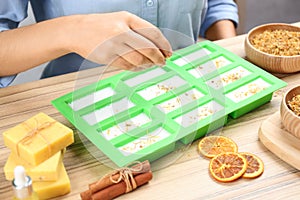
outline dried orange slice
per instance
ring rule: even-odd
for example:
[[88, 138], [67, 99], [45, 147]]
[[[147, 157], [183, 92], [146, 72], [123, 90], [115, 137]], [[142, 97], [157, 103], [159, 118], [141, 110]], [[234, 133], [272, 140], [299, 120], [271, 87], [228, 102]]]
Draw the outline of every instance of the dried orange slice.
[[238, 147], [234, 141], [227, 137], [223, 136], [209, 136], [205, 137], [199, 142], [198, 147], [199, 152], [205, 156], [209, 158], [212, 158], [217, 155], [221, 153], [230, 152], [238, 152]]
[[210, 172], [213, 177], [217, 180], [223, 182], [228, 182], [236, 180], [244, 174], [247, 168], [247, 159], [238, 153], [230, 152], [227, 153], [222, 153], [215, 156], [215, 157], [211, 159], [209, 167]]
[[246, 171], [243, 176], [243, 178], [255, 178], [259, 176], [263, 173], [264, 169], [264, 165], [261, 159], [256, 156], [256, 155], [246, 152], [242, 152], [241, 155], [246, 158], [248, 165]]

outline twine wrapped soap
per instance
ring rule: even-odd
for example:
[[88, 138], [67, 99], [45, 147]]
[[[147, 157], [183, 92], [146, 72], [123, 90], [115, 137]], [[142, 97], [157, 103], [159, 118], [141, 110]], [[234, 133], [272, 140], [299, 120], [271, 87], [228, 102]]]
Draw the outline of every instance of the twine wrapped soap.
[[27, 161], [30, 165], [35, 166], [45, 161], [58, 152], [74, 142], [73, 131], [69, 128], [60, 123], [47, 115], [43, 113], [40, 113], [20, 124], [8, 130], [3, 133], [4, 141], [5, 145], [16, 155], [21, 159]]

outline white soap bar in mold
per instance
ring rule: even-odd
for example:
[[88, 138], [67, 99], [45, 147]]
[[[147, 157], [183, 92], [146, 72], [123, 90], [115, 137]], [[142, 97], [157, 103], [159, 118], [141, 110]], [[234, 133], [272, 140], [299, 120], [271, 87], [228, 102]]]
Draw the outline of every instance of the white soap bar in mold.
[[171, 135], [169, 132], [162, 128], [158, 128], [160, 129], [157, 129], [153, 132], [147, 134], [125, 145], [118, 148], [125, 156], [135, 153], [150, 146], [151, 145], [156, 143], [170, 136]]
[[150, 122], [151, 122], [151, 120], [146, 114], [142, 113], [130, 119], [118, 124], [103, 131], [102, 132], [101, 134], [108, 140], [110, 140], [123, 134], [125, 134], [130, 131], [134, 129]]
[[236, 81], [251, 74], [251, 72], [244, 68], [240, 66], [236, 68], [235, 68], [216, 77], [208, 81], [207, 80], [207, 84], [215, 89], [219, 89], [226, 86], [227, 85]]
[[215, 113], [223, 109], [224, 107], [214, 101], [212, 101], [195, 109], [187, 113], [176, 118], [175, 117], [175, 121], [179, 124], [184, 127], [187, 127], [198, 122], [203, 119], [214, 114]]
[[220, 56], [201, 65], [188, 71], [188, 72], [196, 78], [199, 78], [203, 76], [216, 70], [226, 66], [232, 63], [232, 62], [225, 58], [226, 57]]
[[133, 87], [140, 84], [150, 80], [154, 78], [162, 75], [166, 73], [166, 71], [161, 68], [156, 68], [147, 72], [132, 78], [125, 81], [124, 81], [127, 86]]
[[248, 98], [261, 91], [271, 86], [270, 84], [263, 80], [264, 79], [259, 78], [252, 82], [237, 89], [227, 94], [226, 93], [226, 97], [237, 103]]
[[[178, 66], [183, 66], [194, 61], [195, 60], [203, 57], [207, 55], [211, 54], [211, 52], [205, 48], [201, 49], [197, 51], [190, 54], [186, 55], [183, 57], [177, 59], [172, 62]], [[176, 55], [176, 52], [175, 53]]]
[[124, 98], [119, 101], [115, 102], [95, 111], [90, 113], [83, 116], [82, 117], [88, 124], [92, 126], [99, 122], [104, 120], [117, 114], [121, 112], [129, 109], [135, 106], [135, 104], [134, 104], [126, 98]]
[[115, 92], [111, 87], [106, 87], [108, 88], [104, 88], [93, 93], [78, 99], [69, 103], [69, 106], [75, 111], [77, 111], [81, 109], [91, 105], [104, 99], [112, 96], [116, 93]]
[[162, 103], [158, 104], [158, 108], [160, 108], [163, 112], [168, 113], [181, 107], [193, 101], [195, 101], [199, 99], [205, 95], [203, 94], [196, 89], [192, 89], [176, 97]]
[[178, 87], [183, 85], [187, 83], [187, 82], [178, 76], [174, 76], [174, 77], [168, 79], [163, 81], [163, 82], [153, 85], [138, 92], [138, 94], [146, 100], [150, 100], [168, 92], [177, 88]]

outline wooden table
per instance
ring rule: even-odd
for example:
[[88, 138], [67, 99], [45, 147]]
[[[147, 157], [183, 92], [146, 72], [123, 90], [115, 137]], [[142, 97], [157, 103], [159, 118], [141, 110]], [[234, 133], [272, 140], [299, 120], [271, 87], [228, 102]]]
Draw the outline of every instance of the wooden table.
[[[245, 115], [235, 120], [229, 120], [228, 124], [220, 130], [220, 134], [225, 135], [233, 139], [239, 145], [239, 151], [251, 152], [257, 155], [264, 161], [265, 171], [259, 178], [251, 180], [241, 179], [231, 183], [222, 184], [213, 180], [208, 173], [209, 160], [198, 155], [197, 148], [198, 140], [186, 147], [184, 151], [178, 151], [153, 163], [154, 177], [149, 184], [139, 188], [135, 191], [118, 198], [121, 199], [234, 199], [300, 199], [300, 172], [281, 160], [269, 151], [258, 139], [258, 129], [263, 120], [278, 110], [282, 97], [283, 92], [293, 85], [300, 84], [300, 73], [286, 76], [282, 79], [288, 83], [287, 87], [274, 93], [272, 101]], [[12, 127], [40, 112], [44, 112], [64, 124], [74, 129], [72, 125], [51, 105], [50, 101], [56, 98], [99, 79], [99, 69], [94, 69], [65, 75], [0, 89], [0, 132]], [[68, 147], [64, 160], [65, 165], [71, 181], [72, 189], [70, 194], [56, 199], [80, 199], [79, 193], [87, 189], [88, 184], [99, 179], [99, 178], [112, 170], [109, 166], [104, 165], [92, 156], [86, 149], [81, 140], [77, 131], [75, 129], [75, 143]], [[12, 198], [11, 182], [4, 179], [3, 167], [9, 154], [9, 149], [4, 146], [3, 139], [0, 139], [0, 147], [1, 151], [0, 158], [0, 200]], [[242, 57], [246, 57], [243, 47], [245, 35], [215, 42], [220, 45]], [[120, 72], [106, 70], [101, 79]], [[176, 159], [172, 158], [172, 155], [181, 155]]]

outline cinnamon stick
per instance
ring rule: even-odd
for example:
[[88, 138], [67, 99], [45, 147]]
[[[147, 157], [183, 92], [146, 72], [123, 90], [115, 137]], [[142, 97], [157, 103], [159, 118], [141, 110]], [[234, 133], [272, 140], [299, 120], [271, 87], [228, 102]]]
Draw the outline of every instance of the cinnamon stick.
[[[105, 189], [108, 188], [110, 189], [112, 186], [116, 187], [117, 184], [118, 186], [116, 190], [118, 190], [111, 193], [112, 196], [118, 195], [119, 196], [120, 189], [124, 183], [125, 187], [125, 191], [124, 192], [120, 194], [122, 194], [126, 192], [126, 185], [124, 181], [117, 183], [112, 182], [112, 180], [118, 180], [120, 177], [120, 173], [115, 173], [117, 174], [107, 175], [105, 176], [99, 181], [89, 184], [89, 190], [85, 191], [81, 193], [80, 194], [82, 200], [91, 200], [93, 195], [97, 194], [100, 195], [97, 193], [102, 192], [100, 194], [102, 197], [105, 193]], [[139, 182], [144, 184], [147, 183], [152, 178], [152, 174], [150, 165], [149, 161], [145, 161], [143, 162], [138, 164], [131, 167], [132, 171], [132, 176], [133, 174], [134, 179], [138, 176], [144, 173], [149, 172], [151, 173], [151, 178], [148, 180], [149, 177], [147, 175], [143, 178], [147, 178], [144, 180], [147, 181], [147, 182], [143, 183], [144, 181]], [[143, 177], [139, 177], [139, 179], [144, 177]], [[108, 196], [106, 195], [104, 195], [104, 196]], [[138, 187], [138, 182], [137, 185]]]
[[[91, 190], [91, 193], [94, 193], [109, 186], [114, 184], [111, 180], [111, 179], [116, 180], [118, 180], [120, 175], [118, 172], [117, 174], [110, 176], [112, 177], [108, 176], [103, 177], [101, 181], [97, 181], [89, 185], [89, 189]], [[132, 171], [132, 175], [135, 176], [139, 174], [146, 173], [144, 172], [149, 172], [151, 168], [150, 169], [150, 164], [148, 160], [145, 161], [139, 164], [132, 166], [131, 168], [135, 170], [142, 169], [138, 171]]]
[[92, 198], [92, 194], [90, 190], [86, 190], [86, 191], [80, 193], [81, 199], [84, 200], [91, 200]]
[[[104, 189], [96, 193], [92, 194], [92, 200], [110, 200], [119, 196], [126, 193], [126, 185], [124, 181], [122, 181], [118, 183]], [[152, 179], [152, 172], [145, 172], [147, 173], [140, 174], [135, 176], [135, 179], [137, 186], [138, 187], [147, 183]]]

